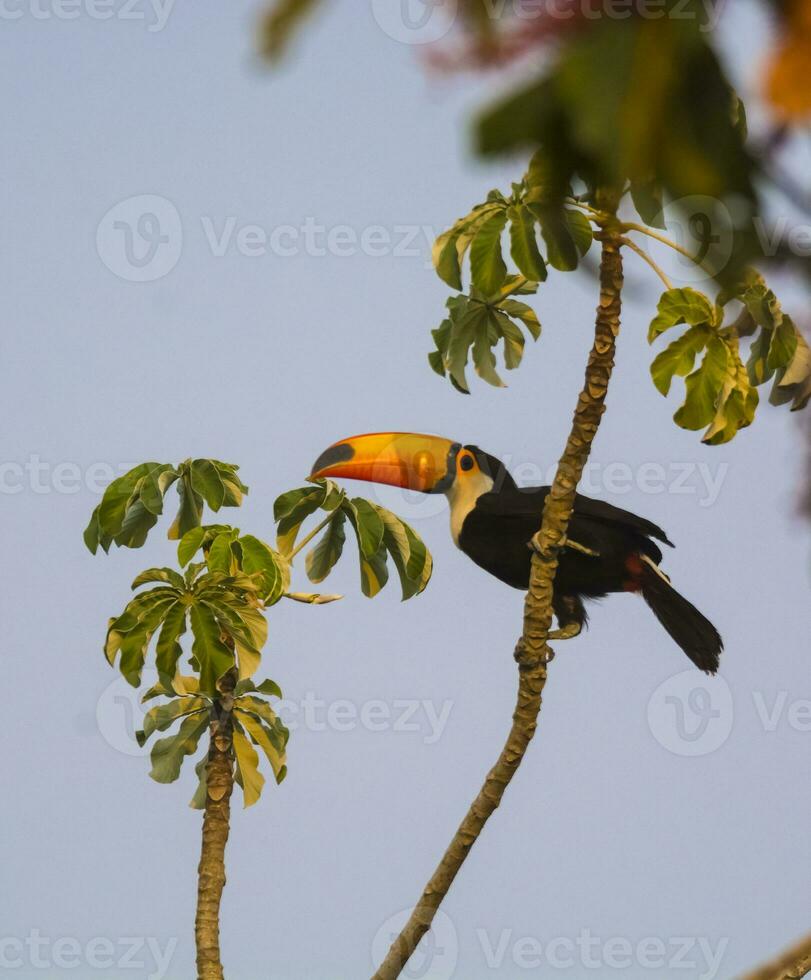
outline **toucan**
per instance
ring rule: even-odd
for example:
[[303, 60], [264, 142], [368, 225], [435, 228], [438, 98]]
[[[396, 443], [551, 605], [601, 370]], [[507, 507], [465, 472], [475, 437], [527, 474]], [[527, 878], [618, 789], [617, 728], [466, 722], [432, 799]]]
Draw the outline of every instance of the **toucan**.
[[[451, 535], [458, 548], [480, 567], [511, 587], [526, 591], [529, 584], [533, 539], [538, 531], [548, 487], [519, 487], [500, 460], [479, 448], [437, 436], [413, 433], [390, 432], [359, 435], [338, 441], [324, 451], [313, 465], [311, 479], [329, 478], [362, 480], [430, 493], [444, 493], [449, 501]], [[723, 643], [717, 630], [701, 612], [675, 590], [660, 566], [662, 553], [656, 541], [673, 547], [663, 529], [646, 519], [602, 501], [578, 494], [554, 582], [553, 611], [560, 627], [549, 635], [554, 639], [575, 637], [588, 622], [583, 599], [599, 599], [611, 593], [625, 592], [640, 593], [666, 631], [699, 669], [713, 675], [717, 670]]]

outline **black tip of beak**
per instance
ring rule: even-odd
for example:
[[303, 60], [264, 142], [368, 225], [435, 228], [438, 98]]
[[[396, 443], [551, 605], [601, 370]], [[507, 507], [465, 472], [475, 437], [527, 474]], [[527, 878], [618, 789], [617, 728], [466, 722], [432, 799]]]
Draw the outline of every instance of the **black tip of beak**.
[[311, 469], [311, 474], [315, 475], [322, 471], [335, 465], [349, 460], [354, 456], [355, 452], [354, 448], [347, 443], [344, 443], [328, 447], [317, 459]]

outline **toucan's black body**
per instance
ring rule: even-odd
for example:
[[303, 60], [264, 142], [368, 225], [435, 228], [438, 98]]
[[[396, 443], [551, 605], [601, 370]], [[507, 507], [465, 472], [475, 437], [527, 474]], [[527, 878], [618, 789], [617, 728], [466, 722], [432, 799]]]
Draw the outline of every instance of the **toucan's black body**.
[[[378, 433], [343, 440], [325, 451], [313, 467], [314, 476], [347, 477], [407, 487], [429, 493], [446, 493], [450, 504], [452, 533], [459, 548], [476, 564], [506, 584], [525, 591], [529, 584], [533, 539], [539, 528], [549, 487], [519, 488], [501, 461], [478, 448], [438, 437], [407, 433]], [[687, 600], [676, 591], [659, 566], [663, 555], [656, 541], [672, 546], [664, 531], [650, 521], [605, 502], [577, 495], [554, 583], [554, 611], [563, 636], [574, 636], [588, 619], [582, 599], [595, 599], [617, 592], [639, 592], [669, 634], [698, 668], [712, 674], [717, 670], [723, 641], [714, 626]]]
[[[555, 581], [556, 594], [600, 598], [612, 592], [627, 591], [631, 574], [627, 566], [629, 557], [645, 553], [657, 566], [663, 557], [661, 551], [651, 538], [670, 544], [662, 530], [644, 519], [599, 500], [577, 495], [568, 534], [572, 540], [594, 552], [594, 557], [578, 550], [563, 549]], [[458, 544], [461, 550], [477, 564], [507, 584], [523, 590], [528, 589], [531, 557], [529, 543], [539, 527], [539, 520], [549, 488], [511, 488], [483, 494], [463, 522]]]

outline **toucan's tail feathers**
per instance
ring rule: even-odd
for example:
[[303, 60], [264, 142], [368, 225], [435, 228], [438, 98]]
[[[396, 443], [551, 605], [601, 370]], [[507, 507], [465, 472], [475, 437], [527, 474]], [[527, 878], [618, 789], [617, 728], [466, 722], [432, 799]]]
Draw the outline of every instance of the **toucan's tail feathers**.
[[697, 667], [708, 674], [714, 674], [718, 671], [720, 655], [723, 649], [723, 641], [715, 627], [704, 615], [674, 589], [662, 572], [651, 562], [644, 562], [641, 577], [641, 594], [661, 624], [672, 638]]

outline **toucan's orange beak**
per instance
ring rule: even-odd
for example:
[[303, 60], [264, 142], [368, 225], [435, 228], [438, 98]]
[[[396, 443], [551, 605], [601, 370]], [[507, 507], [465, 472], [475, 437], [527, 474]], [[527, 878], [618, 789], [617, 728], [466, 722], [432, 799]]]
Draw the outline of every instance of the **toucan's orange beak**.
[[455, 457], [461, 445], [441, 437], [424, 434], [389, 432], [354, 436], [337, 442], [324, 451], [315, 462], [310, 479], [326, 477], [363, 480], [431, 493], [444, 491], [452, 482], [455, 474]]

